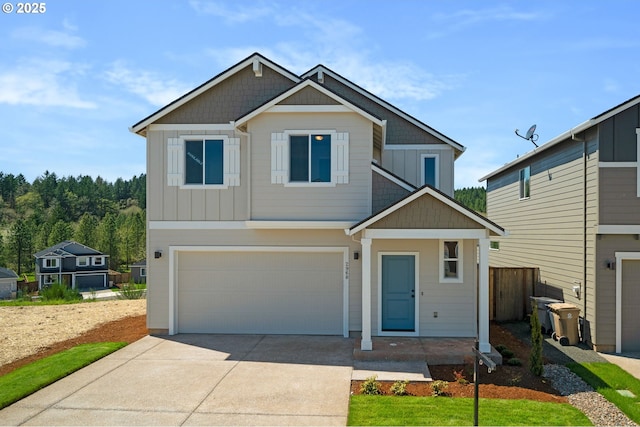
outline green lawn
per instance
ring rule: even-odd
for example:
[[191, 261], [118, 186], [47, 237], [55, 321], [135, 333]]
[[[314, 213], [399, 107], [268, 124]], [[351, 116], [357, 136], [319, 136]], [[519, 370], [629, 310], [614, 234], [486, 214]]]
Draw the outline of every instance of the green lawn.
[[[599, 393], [618, 407], [632, 420], [637, 423], [640, 423], [640, 380], [629, 374], [617, 365], [610, 363], [583, 363], [581, 364], [573, 363], [566, 366], [595, 389]], [[637, 397], [626, 397], [620, 394], [617, 390], [627, 390], [633, 393]]]
[[[473, 398], [390, 396], [353, 395], [350, 400], [348, 425], [379, 426], [416, 426], [420, 425], [443, 426], [472, 425], [474, 421]], [[479, 425], [505, 426], [509, 425], [554, 426], [571, 425], [584, 426], [593, 425], [584, 414], [569, 404], [550, 403], [526, 400], [479, 399]]]
[[40, 360], [11, 372], [0, 377], [0, 408], [5, 407], [70, 374], [115, 351], [127, 345], [127, 343], [121, 342], [114, 343], [83, 344]]

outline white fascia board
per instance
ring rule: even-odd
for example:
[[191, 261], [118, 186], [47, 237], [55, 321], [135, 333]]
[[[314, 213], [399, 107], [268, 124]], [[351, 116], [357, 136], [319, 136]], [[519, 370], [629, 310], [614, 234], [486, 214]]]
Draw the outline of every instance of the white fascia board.
[[393, 182], [397, 185], [410, 192], [414, 192], [417, 188], [404, 181], [393, 175], [376, 164], [371, 165], [372, 170], [380, 175]]
[[180, 98], [174, 101], [153, 114], [143, 121], [129, 128], [132, 133], [139, 133], [145, 129], [148, 125], [154, 122], [200, 95], [248, 66], [254, 66], [254, 61], [258, 61], [268, 66], [294, 82], [297, 83], [301, 80], [298, 76], [289, 72], [278, 65], [259, 55], [254, 54], [221, 74], [212, 80]]
[[351, 226], [358, 221], [272, 221], [250, 220], [245, 222], [248, 229], [343, 229]]
[[321, 66], [313, 69], [301, 76], [303, 78], [307, 78], [320, 71], [329, 75], [336, 80], [378, 104], [391, 111], [423, 130], [437, 138], [441, 139], [463, 153], [466, 149], [465, 147], [422, 123], [396, 107], [362, 89], [328, 69]]
[[264, 111], [266, 113], [339, 113], [352, 112], [351, 109], [343, 105], [276, 105]]
[[613, 234], [625, 235], [632, 234], [630, 235], [636, 234], [640, 234], [640, 225], [598, 225], [596, 231], [597, 234], [604, 234], [602, 235]]
[[447, 144], [389, 144], [385, 143], [383, 147], [384, 150], [451, 150], [454, 148]]
[[488, 233], [486, 229], [365, 229], [363, 237], [373, 239], [479, 239], [488, 238]]
[[149, 221], [149, 229], [152, 230], [229, 230], [248, 229], [244, 221]]
[[350, 110], [359, 114], [371, 121], [381, 126], [383, 125], [383, 121], [345, 100], [312, 80], [307, 80], [302, 83], [293, 87], [267, 103], [246, 115], [240, 118], [234, 122], [235, 127], [238, 127], [260, 114], [272, 108], [293, 94], [307, 87], [311, 87], [315, 89], [350, 109]]
[[148, 127], [148, 131], [231, 131], [235, 130], [235, 129], [232, 123], [228, 123], [224, 124], [150, 124]]

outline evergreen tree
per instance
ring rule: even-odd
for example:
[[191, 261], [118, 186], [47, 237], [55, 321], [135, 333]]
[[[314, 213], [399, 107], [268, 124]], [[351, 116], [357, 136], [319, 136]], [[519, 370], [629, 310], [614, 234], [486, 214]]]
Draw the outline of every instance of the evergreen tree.
[[100, 223], [98, 230], [98, 249], [103, 252], [109, 255], [110, 262], [109, 269], [117, 270], [119, 266], [119, 252], [118, 254], [119, 239], [115, 214], [107, 213]]
[[13, 225], [10, 230], [9, 238], [8, 253], [9, 261], [15, 265], [18, 276], [22, 273], [23, 266], [26, 267], [31, 264], [32, 234], [28, 223], [22, 219], [18, 219]]
[[73, 230], [70, 224], [64, 221], [59, 220], [53, 226], [49, 235], [48, 241], [48, 245], [51, 246], [55, 245], [64, 241], [72, 239], [73, 235]]
[[94, 248], [97, 246], [97, 231], [99, 223], [96, 217], [92, 215], [87, 212], [85, 212], [80, 219], [75, 233], [74, 234], [74, 239], [78, 242], [89, 247]]
[[534, 303], [530, 320], [531, 330], [531, 343], [532, 347], [529, 359], [529, 368], [532, 373], [537, 376], [541, 376], [543, 373], [543, 360], [542, 356], [543, 340], [541, 329], [541, 325], [539, 320], [537, 307]]

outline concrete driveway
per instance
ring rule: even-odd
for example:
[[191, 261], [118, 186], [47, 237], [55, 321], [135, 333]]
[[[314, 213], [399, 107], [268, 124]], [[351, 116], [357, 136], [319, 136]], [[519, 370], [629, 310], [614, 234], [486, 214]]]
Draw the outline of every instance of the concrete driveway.
[[0, 425], [346, 425], [352, 370], [353, 340], [337, 337], [289, 336], [186, 335], [171, 337], [146, 337], [0, 411]]

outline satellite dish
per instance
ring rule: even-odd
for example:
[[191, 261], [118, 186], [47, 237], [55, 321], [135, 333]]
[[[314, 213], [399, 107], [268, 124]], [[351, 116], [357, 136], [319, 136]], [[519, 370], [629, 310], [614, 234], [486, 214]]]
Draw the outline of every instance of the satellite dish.
[[524, 139], [531, 141], [537, 149], [538, 145], [534, 142], [538, 140], [538, 135], [534, 133], [536, 129], [536, 125], [534, 123], [528, 130], [525, 136], [523, 136], [520, 134], [518, 129], [515, 130], [516, 135]]

